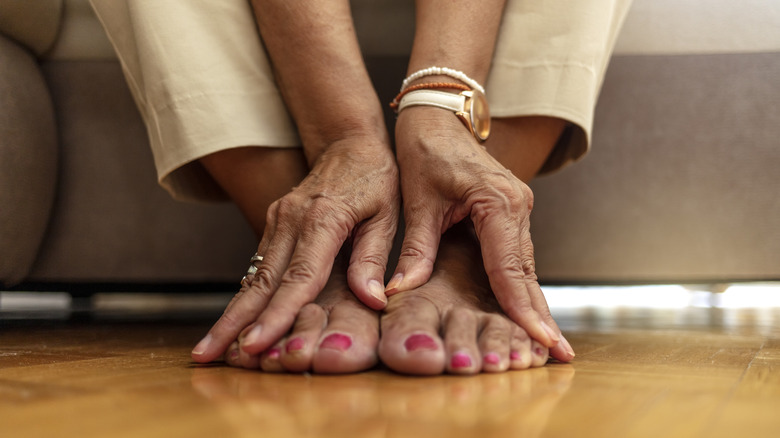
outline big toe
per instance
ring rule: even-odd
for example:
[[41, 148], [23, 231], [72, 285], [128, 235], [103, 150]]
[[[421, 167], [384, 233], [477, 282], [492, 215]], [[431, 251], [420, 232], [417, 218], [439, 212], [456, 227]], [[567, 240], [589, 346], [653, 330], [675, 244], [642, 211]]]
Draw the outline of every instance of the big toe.
[[379, 336], [379, 320], [376, 312], [355, 301], [343, 301], [334, 306], [329, 312], [327, 326], [323, 331], [320, 337], [313, 357], [312, 366], [313, 371], [317, 373], [350, 373], [366, 370], [376, 365], [377, 361], [376, 353]]
[[381, 320], [381, 337], [378, 350], [379, 355], [384, 364], [394, 371], [405, 374], [428, 375], [441, 374], [445, 369], [445, 350], [441, 339], [438, 334], [440, 325], [439, 312], [432, 303], [409, 292], [403, 292], [390, 298], [389, 303]]

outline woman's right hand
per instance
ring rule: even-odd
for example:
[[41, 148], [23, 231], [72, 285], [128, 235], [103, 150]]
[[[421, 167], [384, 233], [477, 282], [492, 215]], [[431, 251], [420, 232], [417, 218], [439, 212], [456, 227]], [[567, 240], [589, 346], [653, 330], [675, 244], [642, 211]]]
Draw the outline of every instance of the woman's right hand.
[[350, 288], [365, 305], [376, 310], [383, 308], [387, 301], [384, 292], [384, 275], [398, 220], [400, 196], [398, 171], [392, 151], [386, 142], [370, 138], [350, 138], [332, 144], [320, 155], [307, 177], [289, 193], [272, 204], [268, 211], [266, 227], [257, 252], [264, 259], [257, 264], [257, 272], [248, 279], [204, 339], [193, 351], [193, 359], [198, 362], [208, 362], [218, 358], [237, 337], [242, 349], [251, 354], [262, 353], [289, 330], [299, 309], [314, 299], [325, 285], [337, 254], [349, 238], [352, 246], [348, 277]]

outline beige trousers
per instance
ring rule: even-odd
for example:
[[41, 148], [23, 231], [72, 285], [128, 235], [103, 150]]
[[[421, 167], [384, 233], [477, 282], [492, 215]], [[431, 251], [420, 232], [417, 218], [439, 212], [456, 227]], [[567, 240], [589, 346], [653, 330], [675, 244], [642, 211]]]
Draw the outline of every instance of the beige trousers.
[[[179, 200], [218, 200], [223, 194], [197, 160], [202, 157], [221, 150], [245, 146], [272, 147], [299, 147], [298, 136], [278, 90], [247, 0], [90, 0], [117, 53], [129, 86], [147, 127], [160, 184]], [[583, 156], [589, 148], [594, 108], [611, 52], [631, 0], [508, 0], [486, 89], [493, 118], [541, 115], [565, 119], [572, 124], [570, 135], [555, 149], [544, 170], [554, 170]], [[353, 8], [360, 39], [370, 41], [363, 46], [366, 56], [403, 51], [408, 47], [391, 47], [411, 39], [378, 34], [386, 29], [393, 33], [413, 33], [413, 0], [354, 0]], [[409, 17], [402, 25], [382, 26], [387, 17]]]

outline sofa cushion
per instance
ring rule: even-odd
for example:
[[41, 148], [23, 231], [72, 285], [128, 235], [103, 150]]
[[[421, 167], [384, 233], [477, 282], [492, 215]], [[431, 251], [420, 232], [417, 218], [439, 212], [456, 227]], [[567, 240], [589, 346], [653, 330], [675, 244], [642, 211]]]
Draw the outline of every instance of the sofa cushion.
[[52, 46], [58, 34], [62, 8], [62, 0], [2, 0], [0, 4], [0, 32], [8, 37], [25, 46], [37, 55], [42, 55]]
[[37, 62], [29, 52], [8, 38], [0, 36], [0, 283], [11, 284], [23, 279], [32, 266], [49, 221], [55, 190], [58, 157], [56, 127], [51, 99]]

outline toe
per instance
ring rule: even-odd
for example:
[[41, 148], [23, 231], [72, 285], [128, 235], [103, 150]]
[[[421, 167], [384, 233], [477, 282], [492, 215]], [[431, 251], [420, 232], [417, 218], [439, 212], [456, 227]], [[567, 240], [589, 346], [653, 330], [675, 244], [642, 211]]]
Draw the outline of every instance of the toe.
[[549, 352], [548, 348], [544, 346], [537, 341], [532, 339], [531, 344], [531, 367], [540, 367], [545, 365], [549, 357]]
[[412, 292], [405, 292], [390, 297], [389, 302], [381, 319], [381, 335], [378, 351], [381, 360], [391, 369], [400, 373], [422, 375], [441, 374], [445, 368], [445, 353], [442, 341], [438, 334], [440, 323], [439, 312], [432, 302], [416, 295]]
[[260, 369], [260, 354], [252, 354], [245, 352], [236, 342], [236, 345], [238, 348], [237, 360], [238, 364], [237, 366], [242, 368], [249, 369]]
[[260, 368], [260, 355], [246, 353], [241, 349], [238, 341], [234, 341], [228, 348], [224, 356], [226, 363], [231, 366], [236, 367], [250, 369], [256, 369]]
[[240, 367], [241, 365], [239, 361], [240, 352], [239, 351], [239, 345], [237, 341], [234, 341], [228, 348], [224, 356], [225, 362], [229, 365], [235, 367]]
[[282, 365], [280, 360], [281, 358], [281, 353], [284, 347], [286, 339], [282, 339], [275, 345], [262, 354], [260, 360], [260, 366], [263, 371], [277, 373], [286, 371]]
[[511, 329], [510, 322], [505, 318], [497, 314], [489, 314], [484, 319], [482, 331], [480, 333], [478, 343], [482, 359], [482, 371], [487, 372], [501, 372], [506, 371], [509, 367], [509, 358], [511, 334]]
[[482, 366], [479, 348], [476, 341], [479, 328], [479, 322], [475, 311], [457, 308], [449, 312], [444, 325], [444, 335], [445, 349], [447, 356], [447, 372], [455, 374], [471, 374], [478, 373]]
[[512, 337], [510, 343], [510, 351], [509, 355], [510, 361], [510, 369], [515, 370], [519, 370], [526, 369], [530, 367], [533, 359], [531, 353], [531, 339], [523, 329], [518, 326], [513, 327]]
[[376, 365], [377, 361], [376, 349], [379, 336], [379, 325], [377, 313], [356, 301], [346, 300], [333, 307], [328, 315], [327, 326], [321, 335], [314, 354], [312, 369], [317, 373], [346, 373], [363, 371]]
[[291, 332], [287, 338], [283, 348], [281, 348], [279, 361], [284, 368], [290, 372], [303, 372], [311, 370], [312, 360], [316, 344], [321, 335], [322, 331], [325, 326], [327, 319], [325, 312], [319, 305], [313, 304], [308, 304], [301, 309], [296, 317], [295, 323]]

